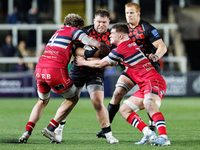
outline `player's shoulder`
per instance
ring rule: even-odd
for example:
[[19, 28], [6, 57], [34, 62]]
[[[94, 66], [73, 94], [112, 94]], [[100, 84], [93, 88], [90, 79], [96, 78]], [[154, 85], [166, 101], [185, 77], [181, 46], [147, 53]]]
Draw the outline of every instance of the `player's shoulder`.
[[139, 24], [143, 27], [147, 29], [150, 28], [156, 28], [152, 26], [149, 22], [142, 20], [141, 19]]
[[90, 26], [86, 26], [82, 28], [82, 31], [88, 34], [94, 29], [94, 25], [88, 25]]
[[134, 43], [136, 42], [134, 42], [130, 39], [128, 39], [124, 41], [117, 46], [117, 48], [123, 50], [123, 49], [127, 49], [127, 46], [128, 48], [130, 44]]

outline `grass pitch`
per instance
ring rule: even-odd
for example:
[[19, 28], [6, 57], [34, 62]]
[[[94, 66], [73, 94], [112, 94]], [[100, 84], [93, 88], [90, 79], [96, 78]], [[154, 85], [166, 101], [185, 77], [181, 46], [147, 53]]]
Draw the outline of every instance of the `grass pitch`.
[[[162, 100], [162, 104], [160, 110], [165, 115], [168, 136], [171, 141], [171, 146], [156, 147], [149, 145], [139, 145], [141, 146], [134, 145], [135, 142], [140, 141], [143, 135], [140, 131], [129, 124], [117, 113], [111, 127], [114, 136], [119, 140], [119, 144], [108, 144], [106, 139], [100, 139], [96, 138], [96, 133], [100, 131], [101, 128], [96, 118], [95, 111], [89, 98], [81, 98], [76, 106], [68, 117], [67, 122], [64, 128], [63, 139], [62, 144], [51, 144], [49, 139], [46, 138], [41, 135], [41, 131], [55, 115], [57, 109], [63, 101], [65, 99], [59, 98], [52, 98], [47, 106], [44, 110], [42, 117], [36, 125], [31, 136], [26, 144], [19, 144], [18, 141], [19, 138], [25, 130], [25, 126], [29, 118], [30, 113], [38, 98], [0, 98], [0, 149], [3, 150], [47, 150], [80, 150], [128, 150], [132, 149], [137, 150], [157, 149], [182, 150], [193, 150], [200, 149], [200, 132], [199, 128], [200, 122], [200, 97], [184, 97], [170, 98], [166, 97]], [[148, 118], [145, 110], [138, 112], [138, 113], [144, 122], [148, 124]], [[107, 108], [110, 98], [106, 98], [104, 102]]]

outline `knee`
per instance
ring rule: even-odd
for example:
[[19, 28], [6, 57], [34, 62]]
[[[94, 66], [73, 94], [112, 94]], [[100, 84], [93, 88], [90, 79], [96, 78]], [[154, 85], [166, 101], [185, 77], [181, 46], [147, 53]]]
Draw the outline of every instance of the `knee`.
[[126, 119], [126, 114], [128, 113], [127, 110], [126, 105], [122, 104], [119, 110], [120, 115], [124, 118]]
[[113, 96], [116, 100], [117, 99], [121, 100], [125, 95], [127, 93], [126, 90], [120, 87], [116, 88], [116, 89], [113, 94]]
[[38, 103], [44, 106], [45, 107], [48, 103], [50, 99], [50, 98], [46, 100], [45, 101], [40, 99], [39, 99]]
[[98, 111], [102, 110], [103, 107], [102, 104], [98, 103], [94, 103], [96, 104], [93, 104], [95, 110]]

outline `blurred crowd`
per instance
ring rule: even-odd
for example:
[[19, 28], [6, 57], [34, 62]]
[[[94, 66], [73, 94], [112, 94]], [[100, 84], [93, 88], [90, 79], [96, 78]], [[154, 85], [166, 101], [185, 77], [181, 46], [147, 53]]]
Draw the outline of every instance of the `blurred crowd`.
[[[35, 51], [31, 51], [30, 49], [34, 47], [35, 50], [36, 44], [36, 31], [34, 30], [29, 30], [28, 33], [28, 39], [23, 39], [22, 37], [18, 37], [19, 41], [17, 46], [12, 44], [12, 33], [10, 30], [9, 33], [3, 38], [5, 38], [4, 42], [0, 44], [0, 57], [18, 57], [19, 59], [18, 63], [14, 64], [11, 63], [7, 64], [0, 64], [0, 71], [7, 72], [21, 72], [26, 71], [33, 72], [35, 65], [34, 63], [24, 63], [23, 58], [28, 57], [40, 57], [46, 45], [44, 44], [41, 45], [41, 50]], [[0, 14], [1, 16], [5, 16], [5, 22], [2, 23], [13, 24], [36, 24], [41, 23], [41, 19], [39, 13], [48, 13], [49, 9], [49, 3], [54, 0], [27, 0], [14, 0], [14, 4], [13, 8], [12, 13], [8, 14], [8, 1], [2, 0], [0, 0]], [[20, 36], [19, 32], [17, 36]]]

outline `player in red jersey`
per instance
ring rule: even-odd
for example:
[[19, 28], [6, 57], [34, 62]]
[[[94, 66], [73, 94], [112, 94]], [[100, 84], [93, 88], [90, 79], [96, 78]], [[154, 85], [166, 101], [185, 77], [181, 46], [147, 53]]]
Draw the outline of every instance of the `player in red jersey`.
[[32, 110], [28, 123], [26, 125], [26, 129], [22, 136], [18, 139], [20, 143], [26, 143], [31, 134], [34, 127], [41, 117], [42, 114], [45, 107], [48, 103], [50, 99], [50, 92], [51, 88], [54, 92], [63, 96], [66, 99], [58, 109], [54, 118], [50, 122], [48, 126], [41, 131], [43, 135], [44, 135], [54, 142], [61, 142], [55, 138], [54, 131], [58, 126], [61, 121], [69, 114], [78, 101], [79, 97], [78, 94], [78, 90], [73, 83], [73, 82], [69, 76], [67, 67], [72, 54], [72, 46], [74, 42], [78, 41], [88, 45], [97, 47], [98, 49], [103, 50], [110, 49], [106, 45], [89, 36], [79, 29], [84, 26], [84, 21], [79, 15], [75, 14], [68, 14], [64, 20], [64, 26], [57, 30], [54, 34], [50, 39], [47, 45], [43, 54], [39, 59], [35, 72], [35, 76], [37, 83], [38, 95], [39, 99], [37, 103]]
[[[158, 73], [161, 73], [161, 71], [159, 63], [159, 58], [160, 58], [166, 53], [167, 49], [161, 38], [158, 33], [158, 32], [152, 25], [145, 21], [140, 19], [140, 7], [137, 3], [130, 2], [125, 5], [125, 11], [127, 23], [127, 25], [129, 29], [129, 36], [132, 40], [136, 42], [138, 46], [140, 46], [142, 52], [150, 58], [150, 61]], [[119, 109], [120, 103], [123, 97], [136, 85], [135, 81], [130, 78], [124, 71], [116, 83], [116, 87], [111, 100], [108, 106], [109, 118], [110, 118], [110, 122], [111, 124], [115, 116]], [[156, 128], [154, 124], [152, 119], [150, 118], [149, 122], [149, 126], [151, 130], [156, 131]], [[104, 137], [102, 130], [101, 132], [97, 133], [98, 138], [99, 137]], [[155, 54], [157, 55], [152, 55]]]
[[[110, 65], [115, 65], [119, 60], [126, 66], [125, 71], [128, 76], [138, 84], [139, 90], [126, 100], [124, 102], [120, 108], [120, 113], [124, 119], [133, 126], [139, 129], [144, 135], [141, 141], [134, 144], [139, 145], [144, 145], [150, 143], [157, 145], [170, 145], [170, 141], [167, 136], [165, 121], [163, 114], [158, 110], [161, 104], [161, 100], [166, 92], [166, 85], [165, 81], [159, 73], [157, 72], [148, 59], [141, 50], [139, 46], [133, 41], [128, 36], [129, 32], [128, 28], [126, 24], [117, 23], [112, 27], [111, 32], [110, 38], [111, 44], [117, 45], [117, 48], [112, 50], [109, 55], [105, 57], [101, 60], [96, 60], [90, 61], [86, 60], [82, 57], [77, 57], [76, 61], [78, 66], [82, 66], [97, 67], [101, 68]], [[159, 133], [159, 137], [157, 139], [156, 133], [149, 128], [141, 119], [136, 113], [137, 111], [142, 109], [146, 110], [152, 118], [157, 127]], [[154, 59], [155, 57], [152, 56], [151, 59]]]

